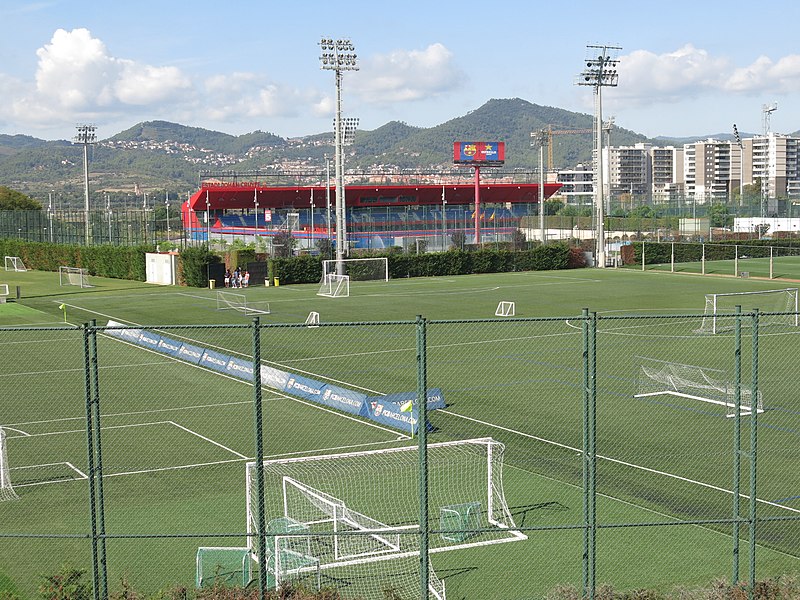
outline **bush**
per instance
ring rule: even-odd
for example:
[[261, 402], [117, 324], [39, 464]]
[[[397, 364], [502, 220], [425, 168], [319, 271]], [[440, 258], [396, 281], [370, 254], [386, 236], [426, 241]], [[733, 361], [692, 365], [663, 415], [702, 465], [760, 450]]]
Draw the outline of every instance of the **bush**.
[[179, 270], [183, 284], [194, 287], [208, 287], [208, 273], [209, 265], [220, 262], [220, 257], [210, 252], [207, 246], [193, 247], [182, 250], [179, 255]]

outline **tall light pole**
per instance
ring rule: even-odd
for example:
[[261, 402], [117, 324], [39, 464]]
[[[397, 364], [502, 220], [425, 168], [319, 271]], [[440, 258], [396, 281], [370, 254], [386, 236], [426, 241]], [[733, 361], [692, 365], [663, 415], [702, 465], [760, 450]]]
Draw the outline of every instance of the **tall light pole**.
[[211, 232], [211, 222], [210, 205], [209, 192], [210, 191], [206, 190], [206, 205], [207, 235], [207, 246], [210, 251], [211, 245], [211, 240], [210, 236]]
[[544, 214], [545, 199], [544, 196], [544, 148], [549, 144], [550, 132], [546, 129], [542, 129], [530, 135], [535, 139], [532, 145], [539, 147], [539, 223], [541, 240], [542, 244], [546, 243], [545, 221]]
[[326, 170], [326, 211], [327, 233], [327, 241], [326, 256], [330, 257], [330, 245], [332, 240], [331, 231], [331, 208], [330, 185], [330, 157], [325, 154]]
[[442, 243], [443, 247], [443, 251], [447, 251], [447, 216], [446, 209], [447, 203], [445, 195], [445, 184], [442, 187], [442, 230], [443, 238]]
[[336, 102], [335, 123], [335, 165], [336, 187], [336, 229], [337, 233], [336, 248], [337, 274], [343, 274], [343, 259], [346, 252], [346, 243], [343, 170], [343, 136], [341, 106], [342, 71], [353, 70], [358, 70], [357, 61], [357, 56], [353, 45], [349, 39], [343, 39], [321, 38], [320, 45], [322, 52], [320, 57], [322, 70], [333, 70], [335, 74]]
[[770, 146], [769, 142], [770, 124], [771, 114], [777, 110], [777, 103], [773, 103], [768, 105], [762, 105], [762, 123], [764, 139], [764, 146], [766, 154], [764, 158], [763, 174], [761, 184], [761, 206], [760, 215], [763, 220], [766, 216], [766, 211], [769, 198], [770, 153], [769, 150]]
[[169, 216], [169, 200], [168, 191], [165, 190], [165, 201], [166, 219], [167, 241], [169, 242], [171, 234]]
[[90, 230], [89, 199], [88, 157], [88, 145], [96, 142], [96, 126], [88, 124], [77, 125], [77, 134], [74, 139], [75, 143], [83, 144], [84, 156], [84, 193], [85, 205], [84, 209], [85, 217], [85, 241], [87, 246], [91, 244]]
[[313, 251], [314, 247], [314, 209], [315, 207], [313, 193], [313, 185], [310, 191], [310, 226], [311, 230], [310, 239], [310, 250]]
[[739, 171], [740, 169], [739, 186], [740, 195], [739, 202], [740, 206], [743, 205], [743, 188], [744, 166], [744, 159], [743, 144], [737, 127], [735, 123], [733, 125], [733, 132], [737, 145], [739, 149]]
[[604, 224], [605, 212], [602, 168], [603, 164], [602, 153], [603, 144], [602, 135], [603, 128], [602, 117], [602, 87], [616, 87], [618, 83], [617, 65], [619, 61], [615, 58], [620, 47], [601, 45], [588, 45], [587, 50], [588, 57], [585, 61], [586, 69], [579, 74], [578, 85], [593, 86], [595, 97], [595, 196], [597, 250], [596, 255], [597, 266], [605, 269], [605, 237]]
[[108, 220], [108, 241], [110, 245], [112, 242], [112, 211], [110, 201], [110, 196], [106, 192], [106, 209]]

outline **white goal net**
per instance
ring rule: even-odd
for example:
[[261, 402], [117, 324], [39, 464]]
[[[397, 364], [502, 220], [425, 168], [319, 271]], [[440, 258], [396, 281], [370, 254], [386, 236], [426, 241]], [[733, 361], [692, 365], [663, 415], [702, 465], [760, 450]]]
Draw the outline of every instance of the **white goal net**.
[[248, 301], [247, 295], [231, 292], [217, 291], [217, 310], [233, 310], [248, 315], [256, 315], [271, 314], [269, 302], [265, 301]]
[[515, 302], [511, 301], [500, 301], [495, 312], [495, 316], [515, 316]]
[[[705, 310], [701, 325], [696, 331], [700, 333], [714, 334], [733, 330], [736, 322], [735, 312], [736, 306], [740, 306], [743, 313], [751, 312], [756, 309], [765, 314], [759, 318], [759, 325], [783, 325], [798, 326], [798, 288], [787, 288], [785, 289], [713, 294], [706, 294], [705, 299]], [[741, 321], [743, 326], [749, 326], [750, 320], [742, 317]]]
[[89, 280], [88, 272], [86, 269], [66, 266], [59, 266], [59, 286], [77, 286], [83, 288], [93, 287]]
[[0, 428], [0, 502], [19, 499], [11, 484], [9, 463], [8, 465], [6, 442], [6, 433], [4, 429]]
[[348, 275], [327, 274], [323, 278], [317, 295], [328, 297], [349, 297], [349, 286], [350, 280]]
[[[397, 560], [419, 556], [419, 451], [415, 445], [397, 448], [262, 461], [265, 521], [271, 522], [281, 518], [295, 524], [293, 552], [303, 555], [306, 571], [316, 569], [317, 560], [322, 575], [341, 580], [365, 582], [371, 577], [359, 577], [357, 573], [370, 573], [384, 568], [387, 561], [395, 568]], [[433, 530], [439, 526], [444, 530], [428, 537], [431, 553], [523, 540], [528, 538], [518, 531], [506, 502], [503, 489], [503, 445], [489, 437], [428, 445], [428, 502]], [[250, 461], [246, 468], [247, 533], [252, 552], [257, 552], [259, 496], [256, 483], [260, 463]], [[384, 598], [378, 588], [352, 590], [367, 598]], [[434, 582], [430, 582], [429, 597], [443, 598], [445, 588]], [[272, 543], [268, 544], [274, 555], [285, 549]], [[410, 578], [408, 585], [420, 585], [418, 576]], [[305, 539], [307, 544], [299, 544], [298, 539]], [[268, 525], [266, 533], [272, 539]]]
[[[723, 406], [727, 417], [734, 417], [736, 413], [737, 386], [727, 378], [724, 371], [699, 366], [642, 358], [637, 380], [637, 392], [633, 397], [645, 397], [665, 395], [685, 398]], [[741, 383], [738, 390], [739, 398], [739, 414], [750, 415], [755, 407], [758, 413], [764, 413], [762, 393], [758, 390], [754, 403], [752, 389]]]
[[4, 256], [5, 270], [8, 271], [12, 271], [23, 272], [27, 270], [20, 257], [14, 256]]
[[389, 278], [388, 263], [388, 259], [384, 257], [380, 258], [358, 258], [342, 259], [341, 261], [333, 260], [324, 260], [322, 263], [322, 281], [329, 275], [345, 275], [349, 277], [351, 281], [381, 281], [388, 282]]

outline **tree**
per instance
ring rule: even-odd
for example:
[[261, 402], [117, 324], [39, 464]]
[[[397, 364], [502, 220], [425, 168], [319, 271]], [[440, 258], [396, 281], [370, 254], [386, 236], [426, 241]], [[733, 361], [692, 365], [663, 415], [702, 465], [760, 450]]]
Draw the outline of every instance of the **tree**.
[[452, 232], [450, 236], [451, 240], [451, 247], [456, 249], [463, 250], [464, 246], [466, 242], [466, 235], [463, 230], [458, 229]]
[[512, 234], [512, 248], [515, 250], [522, 250], [526, 249], [528, 245], [526, 236], [522, 230], [518, 228]]
[[37, 201], [22, 193], [4, 186], [0, 186], [0, 210], [42, 210], [42, 205]]
[[731, 227], [733, 224], [733, 216], [729, 214], [729, 209], [727, 204], [719, 203], [713, 203], [708, 210], [709, 222], [711, 227]]

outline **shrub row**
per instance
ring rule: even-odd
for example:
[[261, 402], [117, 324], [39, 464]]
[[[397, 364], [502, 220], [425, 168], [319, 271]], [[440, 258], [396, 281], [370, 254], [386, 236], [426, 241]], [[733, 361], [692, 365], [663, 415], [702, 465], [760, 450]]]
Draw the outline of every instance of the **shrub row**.
[[[500, 250], [481, 250], [470, 252], [455, 250], [440, 253], [410, 254], [379, 254], [359, 255], [358, 258], [387, 257], [390, 278], [437, 276], [451, 276], [468, 274], [551, 270], [584, 267], [585, 263], [579, 249], [571, 248], [566, 244], [551, 244], [522, 251]], [[270, 278], [279, 277], [281, 284], [310, 283], [320, 282], [322, 275], [321, 259], [308, 255], [288, 258], [276, 258], [269, 261], [268, 273]]]
[[155, 252], [155, 247], [151, 245], [133, 246], [116, 246], [106, 245], [90, 246], [59, 244], [54, 244], [43, 242], [29, 242], [11, 239], [0, 239], [0, 252], [4, 256], [19, 256], [27, 268], [46, 271], [57, 271], [59, 266], [68, 266], [86, 269], [90, 275], [103, 277], [142, 281], [146, 281], [146, 265], [145, 252]]

